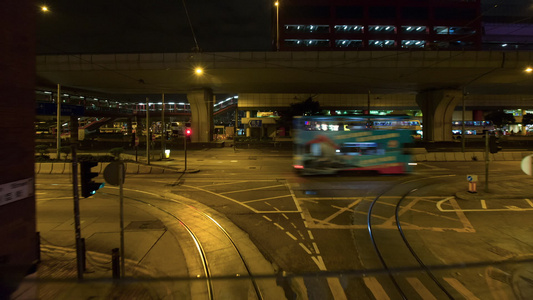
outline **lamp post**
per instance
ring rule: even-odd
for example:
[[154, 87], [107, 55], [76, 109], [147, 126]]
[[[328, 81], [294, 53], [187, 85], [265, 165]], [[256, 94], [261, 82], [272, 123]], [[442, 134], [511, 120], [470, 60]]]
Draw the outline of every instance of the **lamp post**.
[[164, 92], [162, 95], [162, 99], [161, 118], [161, 131], [160, 129], [161, 137], [161, 159], [162, 161], [165, 157], [165, 152], [166, 144], [165, 146], [166, 138], [165, 118], [165, 103]]
[[279, 40], [280, 36], [279, 38], [279, 1], [277, 1], [273, 4], [276, 6], [276, 51], [279, 51], [280, 47]]
[[57, 157], [58, 161], [60, 158], [61, 138], [62, 129], [61, 118], [61, 85], [57, 83], [57, 100], [56, 107], [57, 105], [56, 119], [57, 117], [56, 124], [56, 152]]

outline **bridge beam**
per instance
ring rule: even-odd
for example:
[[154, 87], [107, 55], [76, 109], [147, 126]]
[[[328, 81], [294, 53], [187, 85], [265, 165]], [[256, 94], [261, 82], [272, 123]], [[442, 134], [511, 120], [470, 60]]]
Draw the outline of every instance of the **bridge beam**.
[[212, 141], [213, 133], [213, 93], [211, 89], [202, 89], [191, 91], [187, 94], [187, 98], [190, 104], [191, 114], [191, 125], [192, 129], [191, 142], [208, 142]]
[[461, 90], [445, 89], [447, 90], [436, 90], [424, 91], [417, 94], [416, 101], [423, 113], [423, 137], [425, 141], [453, 141], [452, 128], [452, 118], [455, 108], [460, 102], [463, 96]]

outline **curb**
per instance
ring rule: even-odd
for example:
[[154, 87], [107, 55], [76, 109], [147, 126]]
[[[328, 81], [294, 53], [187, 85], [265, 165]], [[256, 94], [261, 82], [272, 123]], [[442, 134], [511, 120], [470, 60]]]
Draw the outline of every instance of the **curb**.
[[[141, 163], [129, 162], [124, 162], [126, 174], [153, 174], [176, 173], [184, 173], [178, 169], [166, 167], [147, 165]], [[51, 163], [35, 163], [35, 174], [52, 174], [56, 175], [63, 174], [72, 174], [71, 163], [57, 162], [53, 162]], [[93, 170], [97, 172], [102, 175], [109, 162], [100, 162]], [[195, 173], [200, 171], [198, 170], [191, 170], [186, 173]], [[80, 171], [78, 167], [78, 173]]]

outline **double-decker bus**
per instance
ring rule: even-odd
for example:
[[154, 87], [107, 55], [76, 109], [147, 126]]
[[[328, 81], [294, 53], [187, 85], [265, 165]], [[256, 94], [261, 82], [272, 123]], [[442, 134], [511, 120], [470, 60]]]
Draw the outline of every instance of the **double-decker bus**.
[[381, 116], [364, 115], [360, 116], [309, 116], [295, 117], [293, 121], [294, 125], [294, 140], [293, 166], [301, 175], [322, 174], [332, 174], [341, 171], [361, 170], [376, 171], [382, 174], [401, 174], [408, 173], [411, 169], [411, 156], [405, 148], [406, 143], [412, 143], [414, 133], [410, 124], [410, 118], [406, 116]]

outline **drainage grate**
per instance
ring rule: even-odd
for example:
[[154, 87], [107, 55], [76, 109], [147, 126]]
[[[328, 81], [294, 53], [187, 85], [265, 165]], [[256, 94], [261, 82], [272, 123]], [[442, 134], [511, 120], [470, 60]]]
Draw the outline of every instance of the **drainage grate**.
[[159, 220], [151, 220], [149, 221], [133, 221], [128, 224], [125, 229], [126, 230], [162, 230], [166, 229], [163, 223]]
[[256, 169], [258, 168], [254, 166], [250, 166], [249, 169]]
[[247, 159], [252, 160], [257, 160], [257, 157], [255, 156], [249, 156], [249, 158]]

